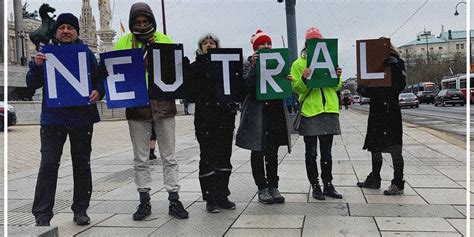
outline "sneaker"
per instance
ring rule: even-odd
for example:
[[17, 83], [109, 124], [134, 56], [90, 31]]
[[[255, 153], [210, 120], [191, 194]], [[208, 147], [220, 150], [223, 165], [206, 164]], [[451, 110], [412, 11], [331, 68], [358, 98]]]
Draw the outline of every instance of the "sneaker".
[[236, 208], [236, 204], [228, 199], [229, 198], [224, 198], [226, 199], [220, 200], [218, 201], [217, 204], [220, 208], [230, 210], [235, 210]]
[[385, 189], [384, 191], [384, 195], [399, 195], [404, 193], [404, 190], [403, 189], [399, 189], [395, 184], [391, 184], [386, 191]]
[[283, 203], [285, 202], [285, 198], [282, 196], [278, 189], [279, 188], [269, 188], [269, 192], [270, 194], [273, 198], [276, 204], [277, 203]]
[[324, 192], [323, 192], [325, 196], [327, 196], [338, 199], [342, 199], [342, 194], [340, 194], [335, 190], [334, 186], [330, 183], [325, 183], [324, 186]]
[[89, 225], [90, 223], [90, 217], [84, 212], [79, 212], [74, 214], [73, 220], [76, 224], [81, 226], [84, 225]]
[[139, 206], [138, 205], [137, 210], [133, 215], [133, 220], [138, 221], [143, 220], [147, 217], [151, 215], [151, 205], [149, 201], [147, 202], [141, 202]]
[[177, 201], [171, 201], [169, 205], [169, 215], [171, 215], [178, 219], [187, 219], [189, 216], [188, 212], [186, 211], [184, 207], [180, 201], [176, 200]]
[[206, 204], [206, 208], [207, 212], [212, 213], [218, 213], [220, 212], [219, 205], [218, 207], [217, 203], [213, 202], [207, 202]]
[[258, 193], [258, 201], [265, 204], [273, 204], [275, 201], [273, 197], [271, 195], [268, 188], [264, 188], [266, 189], [259, 190]]
[[313, 197], [318, 200], [325, 200], [325, 197], [323, 193], [319, 184], [319, 183], [317, 184], [312, 184], [313, 191], [312, 194]]
[[50, 221], [42, 220], [36, 220], [36, 226], [50, 226]]
[[379, 189], [381, 185], [381, 179], [379, 178], [374, 178], [370, 175], [369, 175], [364, 182], [357, 182], [357, 186], [363, 188], [375, 189]]

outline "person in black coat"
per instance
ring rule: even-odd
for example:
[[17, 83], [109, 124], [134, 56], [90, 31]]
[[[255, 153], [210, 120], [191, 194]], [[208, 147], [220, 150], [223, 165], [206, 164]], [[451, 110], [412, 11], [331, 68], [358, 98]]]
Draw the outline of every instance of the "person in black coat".
[[195, 102], [195, 117], [194, 122], [196, 135], [200, 148], [199, 178], [204, 201], [207, 201], [206, 210], [211, 213], [216, 213], [221, 212], [219, 208], [226, 209], [235, 209], [235, 203], [229, 201], [228, 197], [230, 193], [228, 186], [232, 168], [230, 160], [232, 152], [233, 133], [235, 126], [236, 107], [234, 103], [229, 104], [225, 104], [217, 100], [216, 93], [217, 88], [214, 81], [209, 78], [210, 62], [207, 52], [208, 48], [219, 48], [219, 39], [213, 34], [209, 33], [200, 38], [198, 44], [198, 48], [196, 52], [196, 60], [190, 66], [190, 85], [188, 89], [190, 102]]
[[360, 187], [375, 189], [380, 188], [381, 182], [380, 173], [383, 159], [381, 153], [390, 153], [392, 157], [394, 170], [394, 177], [388, 189], [384, 191], [384, 195], [392, 195], [403, 194], [404, 186], [403, 174], [404, 164], [402, 153], [402, 120], [398, 97], [406, 86], [405, 73], [405, 66], [403, 61], [393, 45], [391, 45], [391, 56], [384, 61], [385, 65], [391, 68], [391, 81], [392, 85], [389, 87], [367, 87], [359, 86], [357, 90], [361, 96], [370, 98], [370, 109], [368, 121], [367, 134], [363, 148], [371, 152], [372, 158], [372, 171], [368, 176], [364, 182], [359, 182], [356, 184]]

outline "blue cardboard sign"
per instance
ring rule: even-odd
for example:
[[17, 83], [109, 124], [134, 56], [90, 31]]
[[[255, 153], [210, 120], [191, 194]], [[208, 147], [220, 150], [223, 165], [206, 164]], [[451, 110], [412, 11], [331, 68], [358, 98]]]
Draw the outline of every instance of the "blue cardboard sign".
[[45, 81], [45, 90], [46, 103], [48, 107], [86, 106], [90, 104], [89, 96], [91, 92], [91, 83], [89, 63], [89, 51], [86, 45], [82, 44], [69, 44], [67, 45], [46, 45], [42, 47], [42, 51], [46, 56], [44, 69]]
[[101, 63], [105, 65], [109, 75], [105, 81], [107, 108], [122, 108], [144, 106], [149, 104], [148, 92], [146, 82], [145, 69], [142, 50], [140, 49], [129, 49], [125, 50], [121, 50], [108, 52], [100, 54]]

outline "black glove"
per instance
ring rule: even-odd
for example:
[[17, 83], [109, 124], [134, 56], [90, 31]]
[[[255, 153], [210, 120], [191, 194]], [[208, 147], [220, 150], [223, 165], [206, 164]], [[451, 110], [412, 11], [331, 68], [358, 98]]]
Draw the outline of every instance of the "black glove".
[[202, 55], [197, 55], [196, 57], [196, 61], [199, 63], [204, 63], [204, 64], [208, 62], [209, 60], [209, 58], [207, 54], [200, 54]]
[[394, 65], [398, 63], [398, 59], [396, 57], [392, 56], [389, 57], [384, 60], [384, 65], [391, 66], [389, 65]]

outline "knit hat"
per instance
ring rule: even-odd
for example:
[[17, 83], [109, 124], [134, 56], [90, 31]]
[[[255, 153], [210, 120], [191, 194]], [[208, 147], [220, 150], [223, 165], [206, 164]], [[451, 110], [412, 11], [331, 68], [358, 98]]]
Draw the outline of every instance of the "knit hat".
[[212, 39], [216, 44], [216, 48], [219, 48], [220, 46], [220, 41], [219, 39], [215, 34], [211, 33], [206, 33], [205, 35], [201, 36], [198, 42], [198, 48], [201, 49], [202, 43], [207, 39]]
[[307, 40], [308, 39], [321, 39], [323, 38], [321, 33], [320, 33], [319, 29], [315, 28], [316, 27], [312, 27], [308, 29], [306, 33], [305, 39]]
[[70, 13], [62, 13], [57, 17], [56, 24], [54, 30], [55, 33], [59, 27], [64, 24], [68, 24], [75, 28], [79, 36], [79, 34], [80, 30], [78, 18], [72, 14]]
[[252, 35], [251, 40], [251, 41], [254, 51], [258, 49], [258, 46], [264, 43], [272, 43], [272, 41], [269, 35], [263, 32], [262, 30], [258, 29], [255, 34]]

